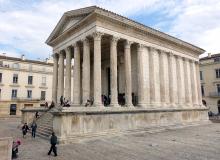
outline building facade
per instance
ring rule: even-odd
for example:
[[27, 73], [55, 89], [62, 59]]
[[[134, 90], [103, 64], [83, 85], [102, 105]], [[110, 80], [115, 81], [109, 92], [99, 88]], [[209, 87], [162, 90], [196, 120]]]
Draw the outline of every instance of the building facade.
[[51, 102], [52, 92], [52, 77], [53, 65], [52, 63], [32, 60], [26, 60], [23, 55], [21, 58], [9, 57], [5, 55], [0, 55], [0, 117], [17, 116], [21, 115], [20, 109], [27, 107], [39, 107], [41, 103], [47, 102]]
[[[72, 105], [68, 108], [61, 108], [57, 103], [57, 110], [52, 110], [53, 118], [53, 129], [61, 142], [68, 142], [79, 137], [83, 137], [107, 134], [146, 127], [154, 125], [158, 126], [162, 125], [181, 124], [198, 121], [208, 121], [207, 109], [202, 104], [202, 98], [200, 90], [199, 67], [199, 55], [205, 52], [203, 49], [133, 21], [129, 19], [114, 13], [98, 7], [94, 6], [66, 12], [45, 42], [53, 48], [54, 67], [53, 65], [53, 87], [52, 99], [58, 103], [59, 97], [63, 96], [72, 101]], [[102, 98], [104, 94], [110, 98], [110, 102], [109, 107], [104, 107]], [[71, 64], [74, 60], [74, 65], [73, 74], [71, 71]], [[85, 107], [89, 99], [91, 107]], [[74, 74], [73, 83], [71, 83], [71, 75]], [[64, 64], [66, 64], [66, 70], [64, 70]]]
[[200, 59], [200, 74], [201, 88], [203, 103], [208, 107], [210, 107], [210, 110], [214, 113], [220, 113], [220, 54], [216, 54], [212, 55], [210, 54], [206, 57], [204, 57]]

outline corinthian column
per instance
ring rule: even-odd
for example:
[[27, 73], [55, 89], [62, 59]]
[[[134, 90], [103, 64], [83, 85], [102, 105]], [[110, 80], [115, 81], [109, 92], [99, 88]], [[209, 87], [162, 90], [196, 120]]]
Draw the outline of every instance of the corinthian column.
[[191, 82], [190, 71], [190, 67], [189, 60], [185, 59], [184, 60], [184, 69], [185, 85], [185, 96], [186, 104], [189, 106], [193, 105], [192, 104], [192, 97]]
[[197, 87], [198, 99], [198, 103], [201, 108], [203, 106], [202, 101], [201, 86], [200, 78], [199, 69], [199, 62], [197, 62], [195, 63], [196, 71], [197, 83]]
[[119, 106], [118, 103], [118, 98], [117, 81], [117, 43], [119, 38], [113, 37], [110, 40], [110, 63], [111, 79], [111, 106], [117, 106], [115, 107]]
[[53, 54], [53, 81], [52, 96], [52, 100], [56, 105], [57, 101], [57, 92], [58, 78], [58, 56], [55, 52], [55, 54]]
[[71, 49], [72, 48], [68, 47], [65, 49], [66, 55], [66, 70], [65, 85], [65, 98], [69, 101], [71, 101], [71, 60], [72, 58], [71, 53]]
[[180, 107], [183, 107], [183, 105], [185, 102], [185, 90], [184, 79], [184, 75], [183, 64], [182, 57], [178, 56], [177, 59], [177, 78], [178, 94], [178, 100]]
[[178, 98], [177, 89], [177, 80], [176, 65], [176, 60], [173, 54], [171, 52], [169, 55], [169, 82], [170, 86], [169, 84], [170, 99], [170, 103], [172, 107], [175, 107], [176, 106], [176, 102]]
[[160, 73], [159, 69], [160, 71], [159, 62], [159, 55], [158, 50], [152, 47], [150, 49], [150, 91], [151, 95], [150, 95], [151, 97], [150, 98], [152, 107], [158, 107], [160, 104], [160, 74], [158, 73]]
[[90, 48], [89, 41], [86, 37], [83, 41], [83, 67], [82, 88], [83, 88], [82, 90], [83, 94], [82, 92], [83, 99], [82, 97], [83, 101], [83, 106], [90, 98]]
[[168, 105], [170, 100], [169, 95], [169, 78], [168, 74], [169, 76], [168, 67], [168, 60], [167, 53], [163, 52], [165, 51], [160, 51], [160, 58], [159, 56], [160, 62], [160, 70], [159, 68], [160, 72], [160, 85], [161, 101], [162, 104], [165, 108]]
[[58, 97], [59, 99], [62, 95], [63, 97], [64, 89], [64, 53], [62, 50], [59, 54], [59, 69], [58, 73], [59, 71], [58, 76]]
[[80, 58], [80, 51], [79, 47], [77, 43], [75, 43], [74, 46], [74, 71], [73, 69], [74, 74], [73, 79], [74, 77], [73, 93], [73, 105], [79, 106], [81, 102], [81, 80], [80, 76], [81, 78], [81, 73]]
[[[149, 62], [148, 57], [149, 59], [148, 51], [147, 53], [143, 51], [146, 51], [144, 45], [140, 44], [138, 44], [137, 53], [137, 63], [138, 87], [138, 106], [145, 107], [149, 104], [149, 100], [147, 100], [147, 96], [149, 98], [149, 80], [148, 82], [149, 75]], [[146, 56], [147, 58], [147, 59], [145, 58]], [[147, 75], [148, 73], [148, 76], [145, 75]]]
[[133, 42], [131, 42], [127, 40], [126, 39], [124, 46], [125, 47], [124, 50], [125, 67], [125, 100], [126, 106], [131, 107], [129, 106], [133, 106], [132, 101], [132, 89], [131, 72], [131, 48], [130, 48], [132, 43]]
[[191, 82], [195, 85], [193, 85], [194, 90], [193, 95], [194, 93], [194, 98], [193, 102], [194, 106], [198, 107], [197, 106], [199, 105], [198, 100], [198, 95], [197, 84], [198, 86], [197, 79], [196, 65], [197, 64], [193, 61], [191, 65], [192, 67], [193, 81]]

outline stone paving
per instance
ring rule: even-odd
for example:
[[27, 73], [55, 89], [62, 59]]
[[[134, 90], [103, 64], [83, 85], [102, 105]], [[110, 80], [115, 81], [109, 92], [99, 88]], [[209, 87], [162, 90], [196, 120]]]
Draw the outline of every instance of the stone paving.
[[58, 145], [58, 157], [48, 156], [47, 152], [50, 146], [48, 141], [40, 138], [32, 139], [29, 134], [26, 139], [22, 139], [21, 130], [18, 128], [19, 122], [18, 118], [13, 120], [0, 120], [0, 137], [11, 136], [22, 141], [22, 145], [19, 149], [19, 156], [18, 160], [53, 160], [51, 159], [60, 160], [220, 160], [220, 123], [207, 124], [182, 128], [168, 129], [158, 132], [156, 131], [144, 130], [130, 134], [114, 136], [102, 137], [88, 141], [66, 145]]

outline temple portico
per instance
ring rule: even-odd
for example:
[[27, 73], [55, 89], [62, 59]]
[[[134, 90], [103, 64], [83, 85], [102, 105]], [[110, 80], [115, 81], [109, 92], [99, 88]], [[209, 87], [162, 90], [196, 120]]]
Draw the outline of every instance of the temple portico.
[[[105, 106], [102, 103], [102, 95], [110, 95], [111, 99], [111, 107], [119, 107], [118, 96], [120, 93], [124, 93], [125, 105], [123, 106], [133, 107], [138, 106], [146, 108], [169, 107], [179, 108], [194, 107], [202, 107], [199, 103], [201, 100], [201, 96], [198, 96], [200, 83], [196, 78], [197, 74], [196, 67], [198, 61], [176, 53], [166, 51], [147, 44], [140, 43], [112, 35], [102, 32], [96, 31], [89, 35], [83, 35], [79, 41], [73, 41], [71, 45], [54, 53], [54, 74], [53, 79], [54, 83], [53, 92], [53, 101], [58, 103], [61, 95], [70, 100], [73, 105], [70, 107], [79, 106], [83, 107], [87, 100], [93, 100], [93, 107]], [[71, 72], [71, 62], [74, 61], [73, 73]], [[73, 75], [73, 84], [71, 83], [72, 73]], [[66, 69], [64, 71], [64, 61], [66, 65]], [[74, 89], [71, 90], [72, 84]], [[66, 75], [64, 81], [64, 74]], [[121, 76], [124, 78], [119, 78]]]

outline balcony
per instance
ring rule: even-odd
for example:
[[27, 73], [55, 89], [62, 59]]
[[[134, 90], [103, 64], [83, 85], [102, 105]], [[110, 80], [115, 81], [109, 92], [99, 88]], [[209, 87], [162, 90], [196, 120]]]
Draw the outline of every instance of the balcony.
[[220, 97], [220, 92], [210, 92], [209, 95], [211, 97]]

